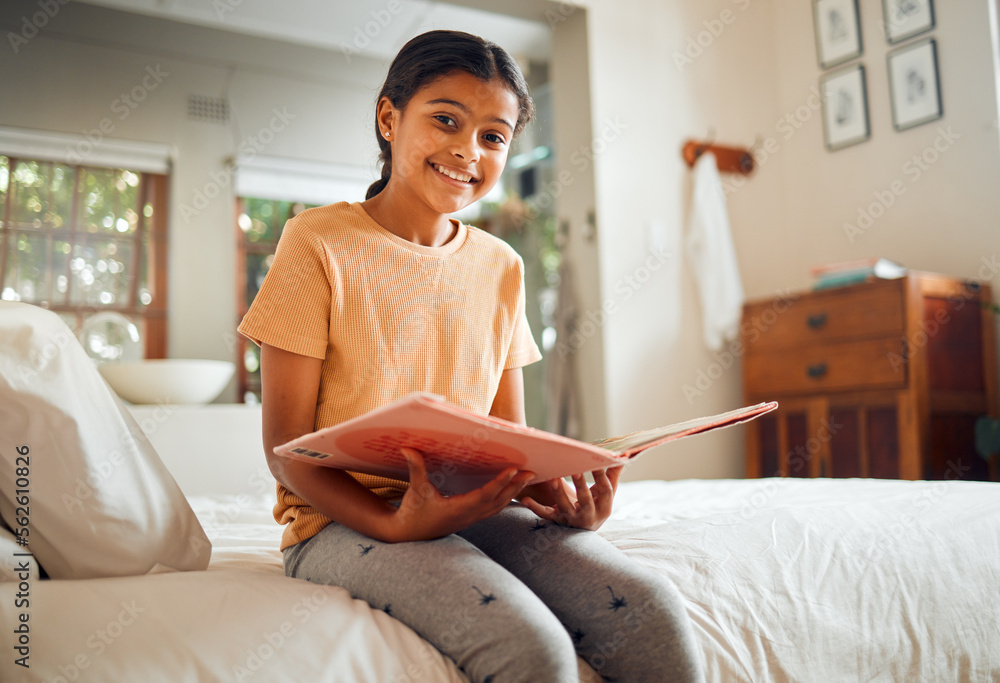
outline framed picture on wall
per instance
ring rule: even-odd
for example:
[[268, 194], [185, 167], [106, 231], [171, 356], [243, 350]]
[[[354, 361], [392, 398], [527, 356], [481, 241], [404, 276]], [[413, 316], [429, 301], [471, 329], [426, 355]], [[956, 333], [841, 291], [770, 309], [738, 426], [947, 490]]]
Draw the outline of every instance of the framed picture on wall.
[[935, 24], [933, 0], [883, 0], [883, 13], [882, 32], [889, 43], [896, 43], [927, 31], [933, 28]]
[[823, 105], [824, 136], [827, 148], [832, 151], [856, 144], [870, 138], [870, 133], [866, 89], [865, 68], [859, 64], [824, 75], [819, 82]]
[[862, 43], [857, 0], [813, 0], [814, 23], [818, 60], [821, 68], [826, 69], [843, 63], [862, 54]]
[[941, 118], [943, 113], [935, 39], [927, 39], [898, 48], [887, 55], [893, 122], [897, 132]]

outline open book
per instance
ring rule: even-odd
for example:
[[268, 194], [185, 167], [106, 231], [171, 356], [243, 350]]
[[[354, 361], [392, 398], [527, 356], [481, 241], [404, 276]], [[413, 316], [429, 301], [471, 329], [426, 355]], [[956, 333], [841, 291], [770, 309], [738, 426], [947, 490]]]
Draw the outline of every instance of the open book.
[[480, 487], [506, 468], [513, 466], [536, 473], [533, 483], [627, 463], [646, 449], [696, 434], [747, 421], [775, 409], [777, 402], [762, 403], [720, 414], [588, 443], [489, 416], [482, 416], [449, 403], [439, 396], [418, 392], [357, 417], [300, 437], [274, 449], [276, 454], [290, 458], [347, 470], [408, 480], [408, 465], [399, 448], [408, 447], [422, 452], [430, 480], [446, 496]]

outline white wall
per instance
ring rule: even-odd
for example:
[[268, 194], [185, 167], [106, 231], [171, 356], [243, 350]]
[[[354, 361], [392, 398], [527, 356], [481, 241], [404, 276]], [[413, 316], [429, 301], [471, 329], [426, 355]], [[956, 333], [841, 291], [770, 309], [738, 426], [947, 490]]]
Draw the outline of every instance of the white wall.
[[[548, 5], [558, 75], [585, 40], [591, 81], [553, 89], [568, 155], [587, 145], [596, 153], [582, 175], [559, 209], [575, 226], [585, 311], [612, 310], [581, 350], [589, 438], [733, 408], [741, 402], [740, 361], [707, 353], [702, 343], [695, 283], [683, 256], [682, 243], [690, 186], [679, 148], [687, 137], [704, 138], [713, 128], [718, 142], [750, 146], [756, 139], [777, 149], [728, 201], [745, 290], [752, 299], [808, 287], [808, 266], [826, 261], [882, 255], [916, 268], [973, 278], [998, 251], [1000, 147], [988, 0], [936, 4], [945, 118], [899, 134], [891, 127], [885, 60], [887, 46], [877, 31], [881, 2], [861, 2], [872, 140], [837, 152], [825, 151], [820, 112], [807, 113], [811, 89], [818, 84], [810, 2], [777, 0], [590, 0]], [[173, 249], [196, 255], [186, 261], [172, 260], [170, 355], [227, 358], [235, 320], [233, 206], [219, 198], [186, 224], [179, 209], [209, 183], [240, 142], [268, 124], [273, 109], [286, 107], [295, 117], [267, 148], [267, 154], [374, 166], [374, 145], [357, 131], [367, 126], [373, 96], [386, 65], [358, 60], [345, 70], [342, 55], [256, 39], [229, 37], [203, 29], [166, 30], [163, 23], [108, 27], [93, 19], [108, 11], [70, 4], [17, 55], [0, 55], [0, 83], [18, 98], [0, 97], [0, 123], [70, 132], [97, 125], [119, 93], [139, 83], [147, 65], [161, 64], [171, 75], [114, 131], [116, 136], [178, 145], [171, 210]], [[742, 430], [735, 428], [662, 448], [630, 467], [628, 477], [726, 477], [743, 475]], [[227, 129], [187, 121], [184, 108], [188, 93], [222, 95], [227, 85], [237, 124]], [[895, 178], [909, 188], [862, 237], [849, 241], [842, 228]], [[932, 145], [941, 126], [962, 136], [912, 183], [902, 165]], [[688, 400], [683, 389], [707, 372], [717, 376], [703, 393]], [[598, 232], [592, 243], [581, 237], [586, 212], [593, 204]], [[805, 112], [790, 138], [778, 122], [797, 111]], [[699, 37], [706, 46], [683, 65], [676, 59]], [[4, 4], [0, 15], [5, 27], [20, 21]], [[578, 194], [588, 173], [593, 175], [594, 195]], [[650, 258], [661, 244], [670, 255], [662, 264]]]
[[[684, 256], [683, 239], [690, 191], [689, 172], [679, 154], [685, 138], [704, 138], [712, 128], [719, 143], [750, 145], [761, 131], [761, 123], [776, 117], [775, 59], [771, 37], [773, 20], [771, 3], [742, 4], [745, 10], [730, 2], [689, 3], [636, 0], [632, 2], [593, 2], [588, 10], [594, 136], [608, 140], [596, 159], [598, 232], [602, 294], [596, 306], [614, 309], [603, 327], [608, 432], [619, 433], [733, 408], [741, 402], [739, 364], [735, 362], [699, 396], [685, 396], [684, 385], [696, 386], [699, 374], [718, 361], [703, 347], [695, 283]], [[742, 455], [741, 432], [735, 429], [668, 446], [644, 457], [627, 470], [628, 478], [740, 476]], [[732, 198], [732, 229], [741, 242], [756, 238], [764, 215], [771, 221], [780, 195], [779, 178], [762, 172], [751, 179], [752, 187]], [[704, 20], [717, 30], [709, 47], [690, 51], [694, 58], [678, 59], [705, 29]], [[728, 23], [711, 24], [725, 9]], [[658, 255], [658, 247], [665, 247], [665, 258]]]
[[556, 154], [554, 178], [533, 202], [553, 200], [560, 230], [565, 229], [566, 240], [562, 248], [562, 255], [571, 265], [579, 303], [577, 329], [570, 339], [560, 339], [550, 354], [555, 356], [549, 364], [564, 362], [571, 364], [579, 397], [577, 418], [580, 438], [595, 440], [607, 435], [608, 416], [604, 330], [601, 304], [603, 297], [600, 274], [601, 246], [591, 226], [595, 214], [595, 161], [604, 143], [595, 133], [589, 105], [592, 101], [586, 13], [569, 9], [553, 25], [553, 44], [550, 72], [552, 87]]
[[[868, 83], [871, 140], [833, 153], [824, 150], [821, 116], [814, 116], [786, 143], [772, 126], [767, 132], [784, 143], [778, 159], [782, 172], [786, 213], [779, 236], [795, 269], [766, 267], [774, 258], [768, 250], [751, 242], [741, 245], [749, 260], [760, 264], [748, 272], [748, 282], [754, 293], [785, 285], [807, 285], [805, 266], [822, 261], [885, 255], [913, 268], [960, 276], [975, 277], [983, 259], [998, 256], [1000, 236], [996, 221], [1000, 211], [1000, 150], [989, 0], [935, 3], [936, 27], [930, 34], [937, 42], [944, 116], [941, 120], [897, 133], [892, 126], [886, 53], [891, 48], [878, 31], [882, 10], [880, 2], [860, 2], [865, 51], [860, 60], [865, 66]], [[775, 46], [778, 57], [779, 110], [783, 116], [801, 105], [820, 73], [814, 59], [801, 58], [814, 46], [806, 27], [812, 19], [809, 3], [790, 3], [775, 14]], [[859, 226], [860, 210], [876, 216], [881, 204], [874, 193], [885, 194], [896, 180], [903, 193], [860, 235], [844, 229], [844, 224]], [[923, 160], [924, 168], [912, 161], [915, 156]]]
[[[168, 356], [233, 360], [237, 320], [235, 208], [226, 164], [241, 148], [261, 154], [367, 167], [375, 178], [376, 143], [358, 132], [371, 127], [374, 97], [388, 65], [354, 56], [349, 65], [342, 53], [241, 36], [71, 3], [24, 45], [0, 52], [0, 124], [76, 134], [94, 130], [107, 118], [113, 125], [108, 137], [172, 144], [176, 149], [171, 173]], [[229, 125], [189, 120], [187, 113], [188, 94], [229, 97], [232, 115]], [[160, 79], [147, 79], [144, 99], [125, 115], [116, 101], [142, 84], [150, 68]], [[5, 31], [18, 26], [26, 4], [2, 6], [0, 15]], [[219, 401], [236, 400], [234, 382]]]
[[[888, 45], [878, 32], [881, 2], [861, 2], [872, 135], [868, 142], [833, 153], [825, 150], [820, 111], [808, 109], [818, 78], [810, 3], [744, 0], [700, 2], [641, 0], [595, 0], [587, 4], [595, 132], [607, 121], [620, 121], [624, 130], [596, 160], [601, 286], [601, 303], [616, 296], [625, 277], [637, 273], [649, 251], [648, 221], [658, 218], [665, 222], [670, 260], [610, 316], [603, 330], [608, 430], [616, 433], [734, 407], [741, 401], [740, 361], [706, 352], [700, 338], [700, 316], [690, 269], [683, 260], [682, 245], [689, 188], [688, 172], [678, 157], [686, 137], [704, 138], [713, 129], [718, 142], [750, 145], [756, 140], [771, 152], [751, 177], [729, 197], [730, 217], [744, 284], [750, 299], [809, 287], [808, 267], [816, 263], [873, 256], [891, 256], [909, 267], [968, 277], [980, 276], [985, 261], [995, 263], [1000, 239], [995, 220], [1000, 208], [1000, 151], [988, 1], [935, 4], [945, 117], [940, 121], [900, 133], [892, 129], [885, 60]], [[628, 469], [628, 478], [743, 475], [741, 427], [665, 447]], [[863, 236], [850, 241], [843, 228], [897, 177], [908, 188]], [[960, 137], [915, 180], [903, 165], [949, 129]], [[701, 395], [684, 397], [684, 385], [695, 387], [700, 371], [715, 376]], [[787, 115], [798, 116], [789, 134]]]

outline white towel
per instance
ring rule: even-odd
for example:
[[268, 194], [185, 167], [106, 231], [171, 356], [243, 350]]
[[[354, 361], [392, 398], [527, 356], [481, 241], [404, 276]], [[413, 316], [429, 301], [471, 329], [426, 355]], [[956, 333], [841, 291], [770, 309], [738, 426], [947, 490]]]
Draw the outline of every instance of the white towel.
[[719, 351], [726, 341], [735, 339], [738, 333], [744, 299], [744, 293], [731, 234], [724, 193], [715, 157], [711, 152], [704, 152], [694, 165], [693, 198], [686, 244], [687, 256], [698, 283], [702, 313], [704, 342], [710, 350]]

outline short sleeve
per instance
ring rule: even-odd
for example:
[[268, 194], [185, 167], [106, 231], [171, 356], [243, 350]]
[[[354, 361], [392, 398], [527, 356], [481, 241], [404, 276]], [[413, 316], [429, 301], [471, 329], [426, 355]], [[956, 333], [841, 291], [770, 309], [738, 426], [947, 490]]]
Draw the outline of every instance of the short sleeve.
[[526, 316], [525, 295], [523, 280], [523, 265], [519, 258], [518, 263], [518, 275], [519, 283], [517, 301], [515, 313], [515, 323], [510, 345], [504, 367], [505, 370], [525, 366], [541, 360], [542, 355], [532, 336], [529, 323]]
[[238, 328], [239, 332], [258, 345], [265, 343], [287, 351], [320, 359], [325, 359], [329, 336], [332, 279], [329, 261], [319, 236], [294, 217], [287, 222], [280, 238], [271, 267], [265, 277], [260, 289]]

